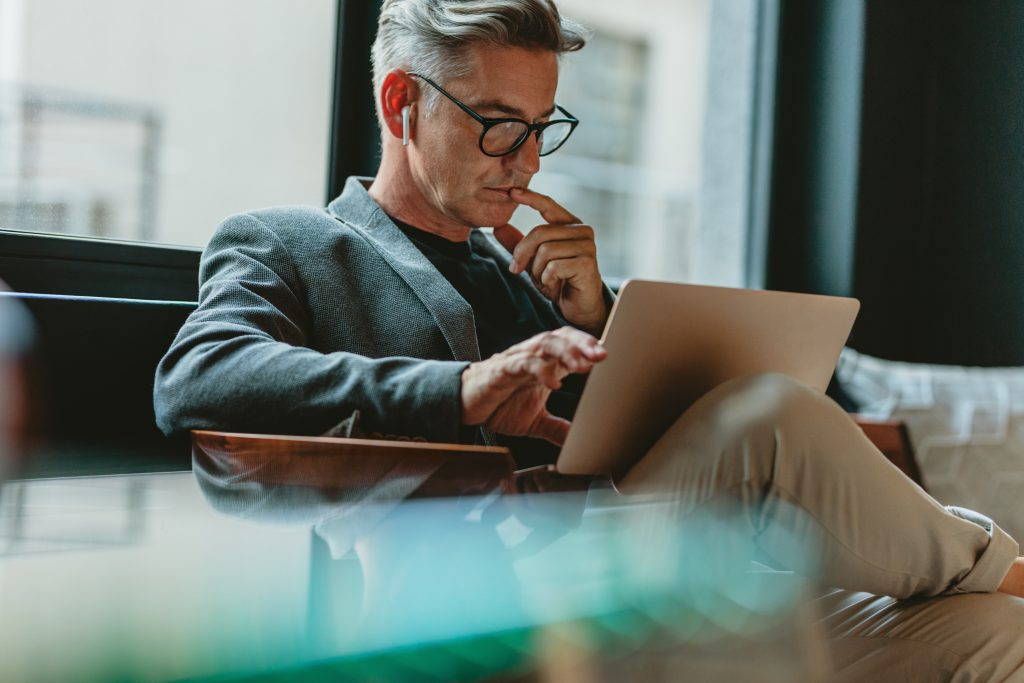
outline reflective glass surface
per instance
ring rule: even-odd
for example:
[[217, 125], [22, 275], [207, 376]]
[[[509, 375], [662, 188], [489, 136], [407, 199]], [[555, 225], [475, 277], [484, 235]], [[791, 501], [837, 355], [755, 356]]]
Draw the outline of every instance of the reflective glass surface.
[[[562, 680], [569, 670], [580, 680], [624, 680], [646, 672], [643, 680], [799, 680], [811, 677], [805, 623], [799, 618], [802, 583], [790, 575], [750, 571], [751, 541], [729, 517], [691, 516], [680, 522], [663, 502], [623, 498], [607, 487], [553, 494], [500, 493], [476, 472], [473, 487], [418, 461], [400, 459], [354, 477], [352, 468], [315, 451], [282, 455], [216, 446], [197, 453], [194, 472], [11, 481], [0, 489], [0, 679], [21, 681], [190, 680], [340, 680], [487, 680], [523, 676]], [[743, 659], [727, 654], [742, 643]]]

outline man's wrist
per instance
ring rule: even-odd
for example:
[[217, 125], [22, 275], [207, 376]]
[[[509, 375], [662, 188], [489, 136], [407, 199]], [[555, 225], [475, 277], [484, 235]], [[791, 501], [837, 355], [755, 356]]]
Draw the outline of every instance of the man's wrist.
[[463, 369], [460, 376], [460, 403], [459, 412], [460, 426], [477, 426], [484, 421], [476, 414], [478, 411], [474, 400], [479, 392], [478, 388], [480, 372], [485, 369], [481, 366], [484, 361], [478, 361], [467, 364]]
[[580, 328], [590, 334], [594, 337], [600, 339], [603, 333], [605, 327], [606, 321], [597, 325], [589, 327], [584, 327]]
[[603, 332], [609, 316], [609, 310], [606, 304], [602, 300], [602, 314], [582, 320], [574, 320], [569, 318], [563, 314], [563, 317], [573, 326], [595, 337], [599, 338]]

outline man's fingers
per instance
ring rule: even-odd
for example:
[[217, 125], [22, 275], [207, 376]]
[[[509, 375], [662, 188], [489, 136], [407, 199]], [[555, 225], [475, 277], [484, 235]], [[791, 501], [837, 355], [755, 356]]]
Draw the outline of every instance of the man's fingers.
[[608, 354], [597, 338], [590, 334], [581, 330], [572, 327], [566, 326], [547, 334], [565, 337], [569, 339], [575, 348], [579, 350], [583, 355], [592, 360], [601, 360]]
[[580, 220], [550, 197], [527, 189], [515, 188], [510, 191], [510, 197], [516, 202], [530, 207], [539, 212], [544, 219], [550, 223], [578, 223]]
[[535, 279], [546, 289], [553, 293], [558, 293], [560, 286], [578, 276], [587, 265], [580, 263], [580, 257], [569, 259], [560, 259], [547, 262], [541, 272], [535, 275]]
[[525, 343], [528, 349], [532, 348], [534, 353], [539, 352], [543, 356], [557, 360], [571, 372], [587, 372], [592, 368], [593, 363], [604, 358], [606, 352], [597, 339], [583, 331], [568, 327], [563, 327], [551, 333], [546, 333], [533, 338]]
[[567, 438], [571, 423], [564, 419], [557, 417], [545, 412], [538, 419], [530, 431], [530, 436], [547, 440], [557, 446], [561, 447]]
[[516, 273], [526, 269], [537, 256], [542, 247], [560, 242], [566, 242], [565, 249], [583, 253], [596, 254], [596, 247], [593, 228], [584, 224], [567, 224], [538, 226], [532, 230], [521, 240], [517, 244], [512, 253], [513, 263], [509, 270]]
[[592, 366], [593, 362], [585, 358], [580, 354], [574, 356], [571, 352], [564, 352], [558, 356], [543, 357], [534, 355], [524, 355], [518, 362], [514, 362], [510, 368], [520, 382], [537, 381], [553, 391], [561, 388], [563, 378], [570, 374], [587, 372]]
[[[478, 424], [488, 421], [498, 411], [526, 408], [523, 421], [509, 433], [520, 433], [526, 424], [539, 425], [542, 432], [536, 435], [557, 444], [563, 442], [569, 426], [563, 421], [552, 418], [538, 422], [537, 411], [544, 413], [543, 405], [548, 394], [540, 388], [552, 391], [561, 387], [563, 378], [570, 373], [587, 373], [608, 354], [597, 339], [583, 331], [567, 326], [557, 330], [536, 335], [484, 361], [472, 364], [464, 371], [462, 379], [463, 403], [463, 423]], [[507, 427], [508, 415], [499, 419]], [[534, 399], [539, 402], [533, 409], [529, 407]], [[504, 404], [512, 398], [511, 408]]]
[[503, 358], [497, 383], [506, 390], [511, 390], [527, 384], [537, 382], [552, 390], [560, 389], [563, 376], [579, 371], [575, 368], [583, 366], [581, 361], [573, 358], [567, 353], [552, 354], [535, 349], [521, 349], [506, 354]]
[[533, 356], [527, 359], [525, 363], [530, 373], [541, 383], [551, 390], [556, 390], [561, 388], [562, 382], [562, 378], [571, 372], [570, 368], [558, 358], [545, 358]]
[[594, 363], [604, 359], [606, 351], [594, 337], [577, 329], [565, 327], [551, 333], [540, 335], [526, 342], [526, 352], [546, 359], [555, 360], [566, 369], [568, 373], [588, 373], [592, 368]]
[[516, 247], [524, 238], [524, 234], [511, 224], [507, 224], [500, 226], [494, 228], [493, 235], [504, 248], [510, 253], [514, 251]]
[[510, 387], [537, 380], [553, 390], [559, 388], [563, 377], [569, 373], [589, 373], [594, 363], [604, 359], [606, 352], [597, 340], [584, 332], [571, 328], [563, 328], [554, 332], [538, 335], [515, 346], [502, 355], [502, 370], [505, 386]]
[[541, 275], [552, 262], [564, 260], [573, 262], [577, 267], [581, 268], [580, 274], [589, 274], [597, 271], [596, 260], [596, 252], [592, 242], [588, 244], [575, 241], [558, 241], [554, 242], [546, 242], [540, 245], [530, 265], [530, 273], [535, 282], [541, 282]]
[[561, 382], [557, 372], [551, 369], [552, 361], [528, 356], [524, 354], [517, 354], [504, 358], [492, 385], [495, 389], [509, 393], [523, 386], [534, 383], [540, 383], [552, 390], [560, 388]]

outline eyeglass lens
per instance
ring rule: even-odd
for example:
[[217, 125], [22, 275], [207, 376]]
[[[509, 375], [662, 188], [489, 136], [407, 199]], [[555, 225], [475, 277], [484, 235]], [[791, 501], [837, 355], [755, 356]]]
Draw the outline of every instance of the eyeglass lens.
[[[520, 144], [529, 132], [527, 125], [519, 122], [505, 122], [493, 126], [488, 129], [483, 139], [483, 148], [486, 153], [494, 155], [501, 155], [507, 153]], [[547, 127], [541, 133], [539, 143], [539, 154], [543, 156], [552, 152], [560, 146], [572, 131], [572, 125], [567, 122], [559, 122]]]

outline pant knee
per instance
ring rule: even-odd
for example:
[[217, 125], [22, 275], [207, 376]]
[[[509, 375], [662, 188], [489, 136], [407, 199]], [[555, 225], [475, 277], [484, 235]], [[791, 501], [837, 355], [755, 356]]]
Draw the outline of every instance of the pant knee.
[[651, 481], [663, 474], [669, 482], [688, 474], [702, 471], [735, 472], [734, 478], [755, 485], [767, 483], [775, 473], [779, 445], [792, 446], [809, 438], [823, 440], [817, 433], [824, 429], [817, 414], [831, 410], [821, 405], [829, 399], [783, 374], [760, 374], [730, 380], [704, 395], [664, 433], [635, 471]]
[[720, 385], [705, 395], [683, 414], [663, 436], [652, 452], [658, 459], [669, 461], [681, 450], [689, 461], [744, 461], [742, 468], [750, 476], [760, 478], [759, 473], [771, 473], [779, 429], [799, 429], [800, 416], [807, 413], [806, 405], [814, 400], [813, 392], [789, 377], [779, 374], [761, 374], [733, 379]]
[[862, 455], [862, 448], [849, 448], [850, 443], [863, 439], [863, 435], [846, 413], [822, 393], [781, 374], [764, 374], [737, 379], [721, 385], [719, 397], [709, 396], [712, 400], [695, 421], [704, 423], [712, 440], [735, 457], [741, 457], [747, 465], [770, 476], [778, 469], [777, 458], [784, 454], [786, 466], [804, 470], [800, 462], [807, 458], [826, 458], [837, 471], [844, 471], [856, 466], [855, 462], [843, 463], [848, 456], [853, 462]]
[[747, 434], [767, 429], [771, 431], [788, 426], [798, 429], [806, 425], [821, 409], [821, 405], [827, 398], [786, 375], [771, 373], [738, 378], [725, 383], [714, 391], [721, 394], [715, 402], [708, 416], [715, 427], [739, 435]]

